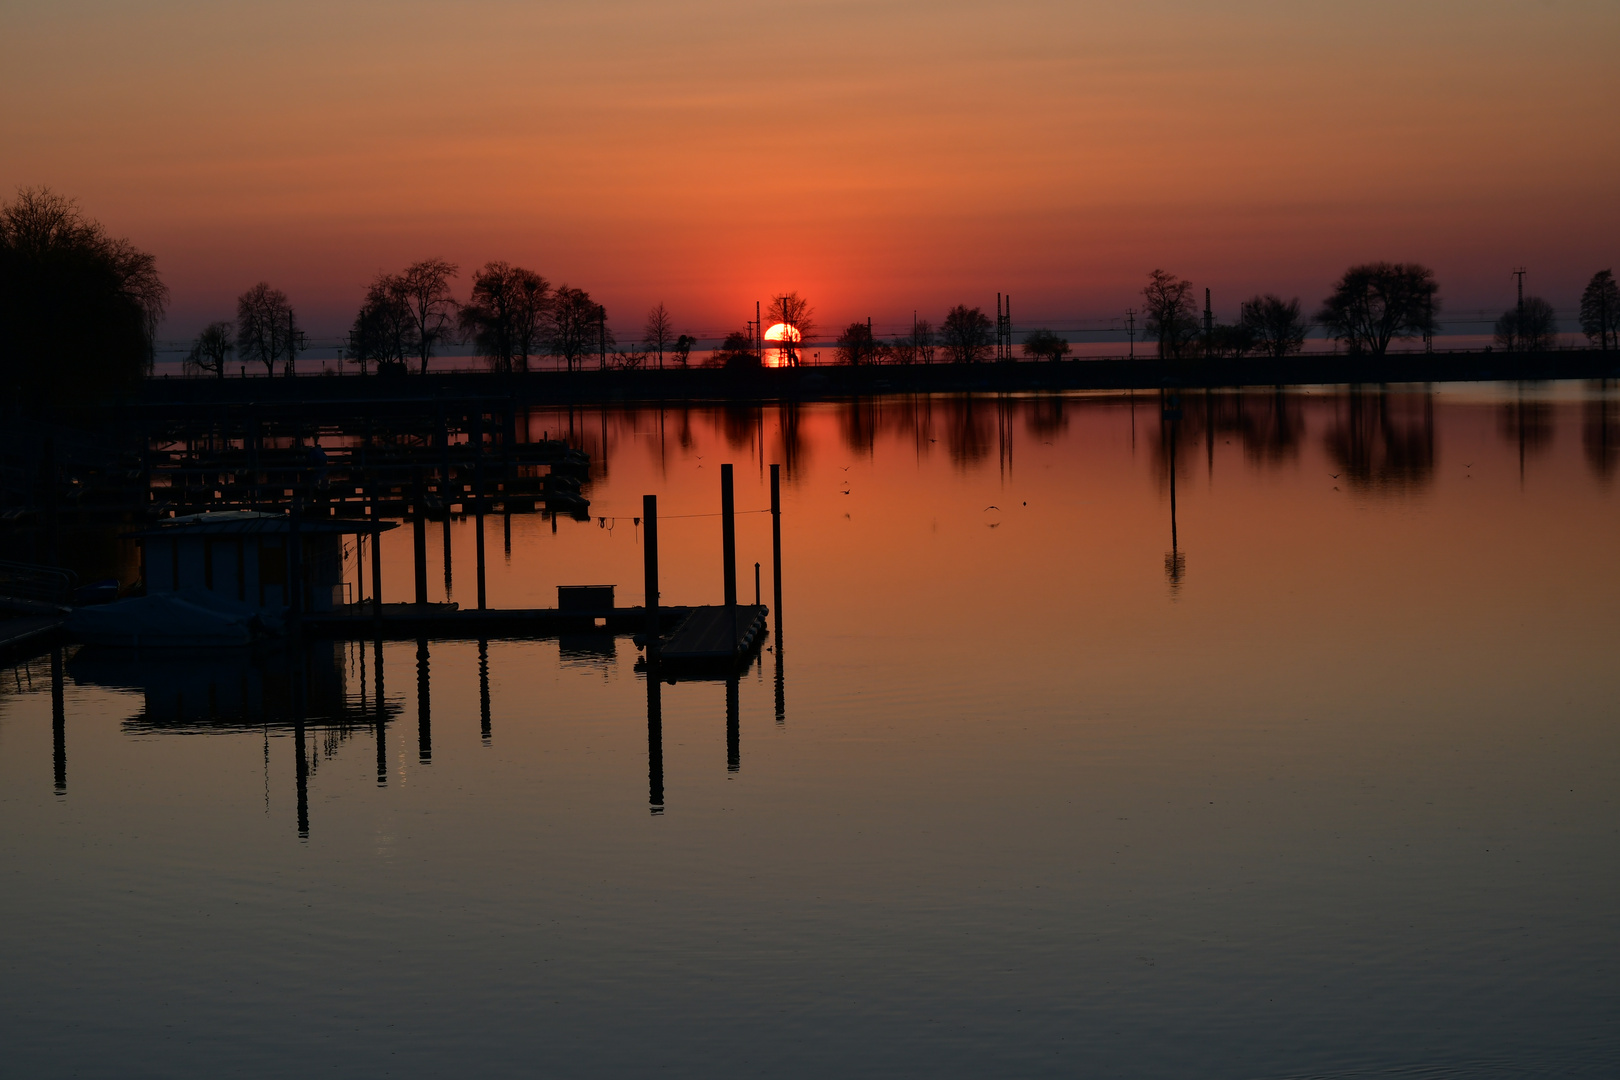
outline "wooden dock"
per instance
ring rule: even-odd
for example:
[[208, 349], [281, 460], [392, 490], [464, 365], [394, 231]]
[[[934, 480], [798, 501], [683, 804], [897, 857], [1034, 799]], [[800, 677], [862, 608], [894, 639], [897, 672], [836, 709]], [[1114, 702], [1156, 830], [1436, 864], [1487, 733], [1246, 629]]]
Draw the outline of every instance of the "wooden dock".
[[51, 645], [60, 632], [66, 620], [66, 614], [48, 615], [26, 615], [0, 620], [0, 655], [9, 656], [41, 649]]
[[[557, 608], [463, 609], [453, 604], [383, 604], [378, 612], [367, 602], [334, 612], [305, 614], [300, 621], [300, 631], [308, 636], [353, 640], [388, 639], [473, 640], [533, 638], [592, 632], [619, 634], [642, 632], [647, 626], [647, 613], [644, 607], [618, 607], [601, 610], [566, 610]], [[674, 629], [695, 609], [687, 607], [660, 607], [659, 629]]]
[[763, 605], [719, 605], [693, 608], [661, 642], [658, 658], [660, 664], [674, 668], [712, 668], [733, 666], [749, 658], [764, 640], [768, 608]]

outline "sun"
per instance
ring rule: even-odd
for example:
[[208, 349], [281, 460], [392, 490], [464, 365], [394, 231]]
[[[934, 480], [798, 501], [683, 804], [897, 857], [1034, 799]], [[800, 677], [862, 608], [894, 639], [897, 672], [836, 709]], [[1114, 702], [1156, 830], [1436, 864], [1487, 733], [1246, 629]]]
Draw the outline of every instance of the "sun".
[[801, 335], [797, 328], [791, 327], [784, 323], [776, 323], [764, 332], [764, 341], [788, 341], [797, 342], [801, 340]]

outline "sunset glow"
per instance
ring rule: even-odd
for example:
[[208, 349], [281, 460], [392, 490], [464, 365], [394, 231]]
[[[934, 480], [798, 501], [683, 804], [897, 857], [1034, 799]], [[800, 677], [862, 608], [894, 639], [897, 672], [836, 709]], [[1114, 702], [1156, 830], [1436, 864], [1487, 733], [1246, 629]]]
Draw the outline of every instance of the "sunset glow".
[[812, 299], [823, 329], [868, 317], [887, 335], [962, 301], [991, 311], [998, 291], [1017, 295], [1019, 319], [1068, 325], [1123, 316], [1148, 270], [1162, 266], [1212, 290], [1218, 317], [1259, 289], [1319, 302], [1334, 276], [1355, 259], [1418, 259], [1435, 266], [1449, 310], [1500, 308], [1512, 297], [1511, 267], [1529, 266], [1528, 286], [1565, 308], [1591, 273], [1614, 262], [1620, 207], [1610, 196], [1620, 152], [1611, 106], [1620, 90], [1620, 9], [1609, 0], [1282, 6], [1243, 0], [1216, 5], [1022, 1], [1004, 6], [802, 4], [792, 17], [795, 48], [739, 65], [776, 31], [729, 1], [407, 5], [386, 19], [358, 4], [116, 5], [86, 2], [7, 6], [0, 190], [47, 183], [156, 257], [175, 298], [162, 337], [187, 338], [260, 279], [286, 291], [315, 335], [343, 332], [372, 276], [434, 255], [469, 269], [502, 258], [592, 292], [622, 340], [662, 298], [682, 331], [717, 339], [752, 316], [754, 301], [791, 288]]

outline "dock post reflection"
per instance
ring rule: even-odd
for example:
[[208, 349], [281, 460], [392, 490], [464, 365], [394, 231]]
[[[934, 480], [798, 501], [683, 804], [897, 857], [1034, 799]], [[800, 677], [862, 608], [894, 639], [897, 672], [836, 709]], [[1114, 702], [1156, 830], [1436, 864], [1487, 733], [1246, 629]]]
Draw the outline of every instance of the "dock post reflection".
[[387, 785], [386, 717], [385, 704], [382, 638], [378, 637], [374, 642], [375, 694], [375, 718], [374, 722], [376, 750], [377, 774], [377, 786], [382, 787]]
[[728, 772], [738, 772], [740, 768], [739, 678], [734, 673], [726, 680], [727, 743]]
[[424, 638], [417, 638], [417, 688], [419, 755], [419, 762], [424, 765], [431, 764], [431, 723], [429, 694], [430, 686], [428, 641]]
[[649, 808], [652, 815], [662, 815], [664, 811], [664, 784], [662, 750], [661, 711], [661, 685], [656, 658], [650, 658], [646, 668], [648, 753]]
[[65, 699], [62, 649], [58, 647], [51, 651], [51, 684], [54, 784], [54, 790], [57, 795], [64, 795], [66, 790], [65, 715]]
[[491, 705], [490, 700], [488, 646], [487, 640], [479, 639], [478, 644], [480, 688], [480, 714], [481, 738], [484, 745], [491, 745]]
[[775, 674], [775, 705], [776, 719], [779, 724], [785, 722], [785, 694], [784, 690], [782, 629], [783, 623], [782, 607], [783, 587], [782, 582], [780, 465], [773, 462], [770, 466], [770, 489], [772, 532], [773, 572], [773, 602]]

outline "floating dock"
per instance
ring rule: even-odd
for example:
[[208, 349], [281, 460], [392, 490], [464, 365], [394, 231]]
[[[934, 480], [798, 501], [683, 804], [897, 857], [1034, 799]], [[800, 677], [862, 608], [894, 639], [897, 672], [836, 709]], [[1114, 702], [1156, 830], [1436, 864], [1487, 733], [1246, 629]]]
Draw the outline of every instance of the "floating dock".
[[662, 638], [658, 652], [658, 662], [666, 667], [679, 669], [716, 668], [729, 667], [750, 657], [762, 642], [765, 635], [767, 608], [763, 605], [722, 605], [692, 608], [672, 632]]

